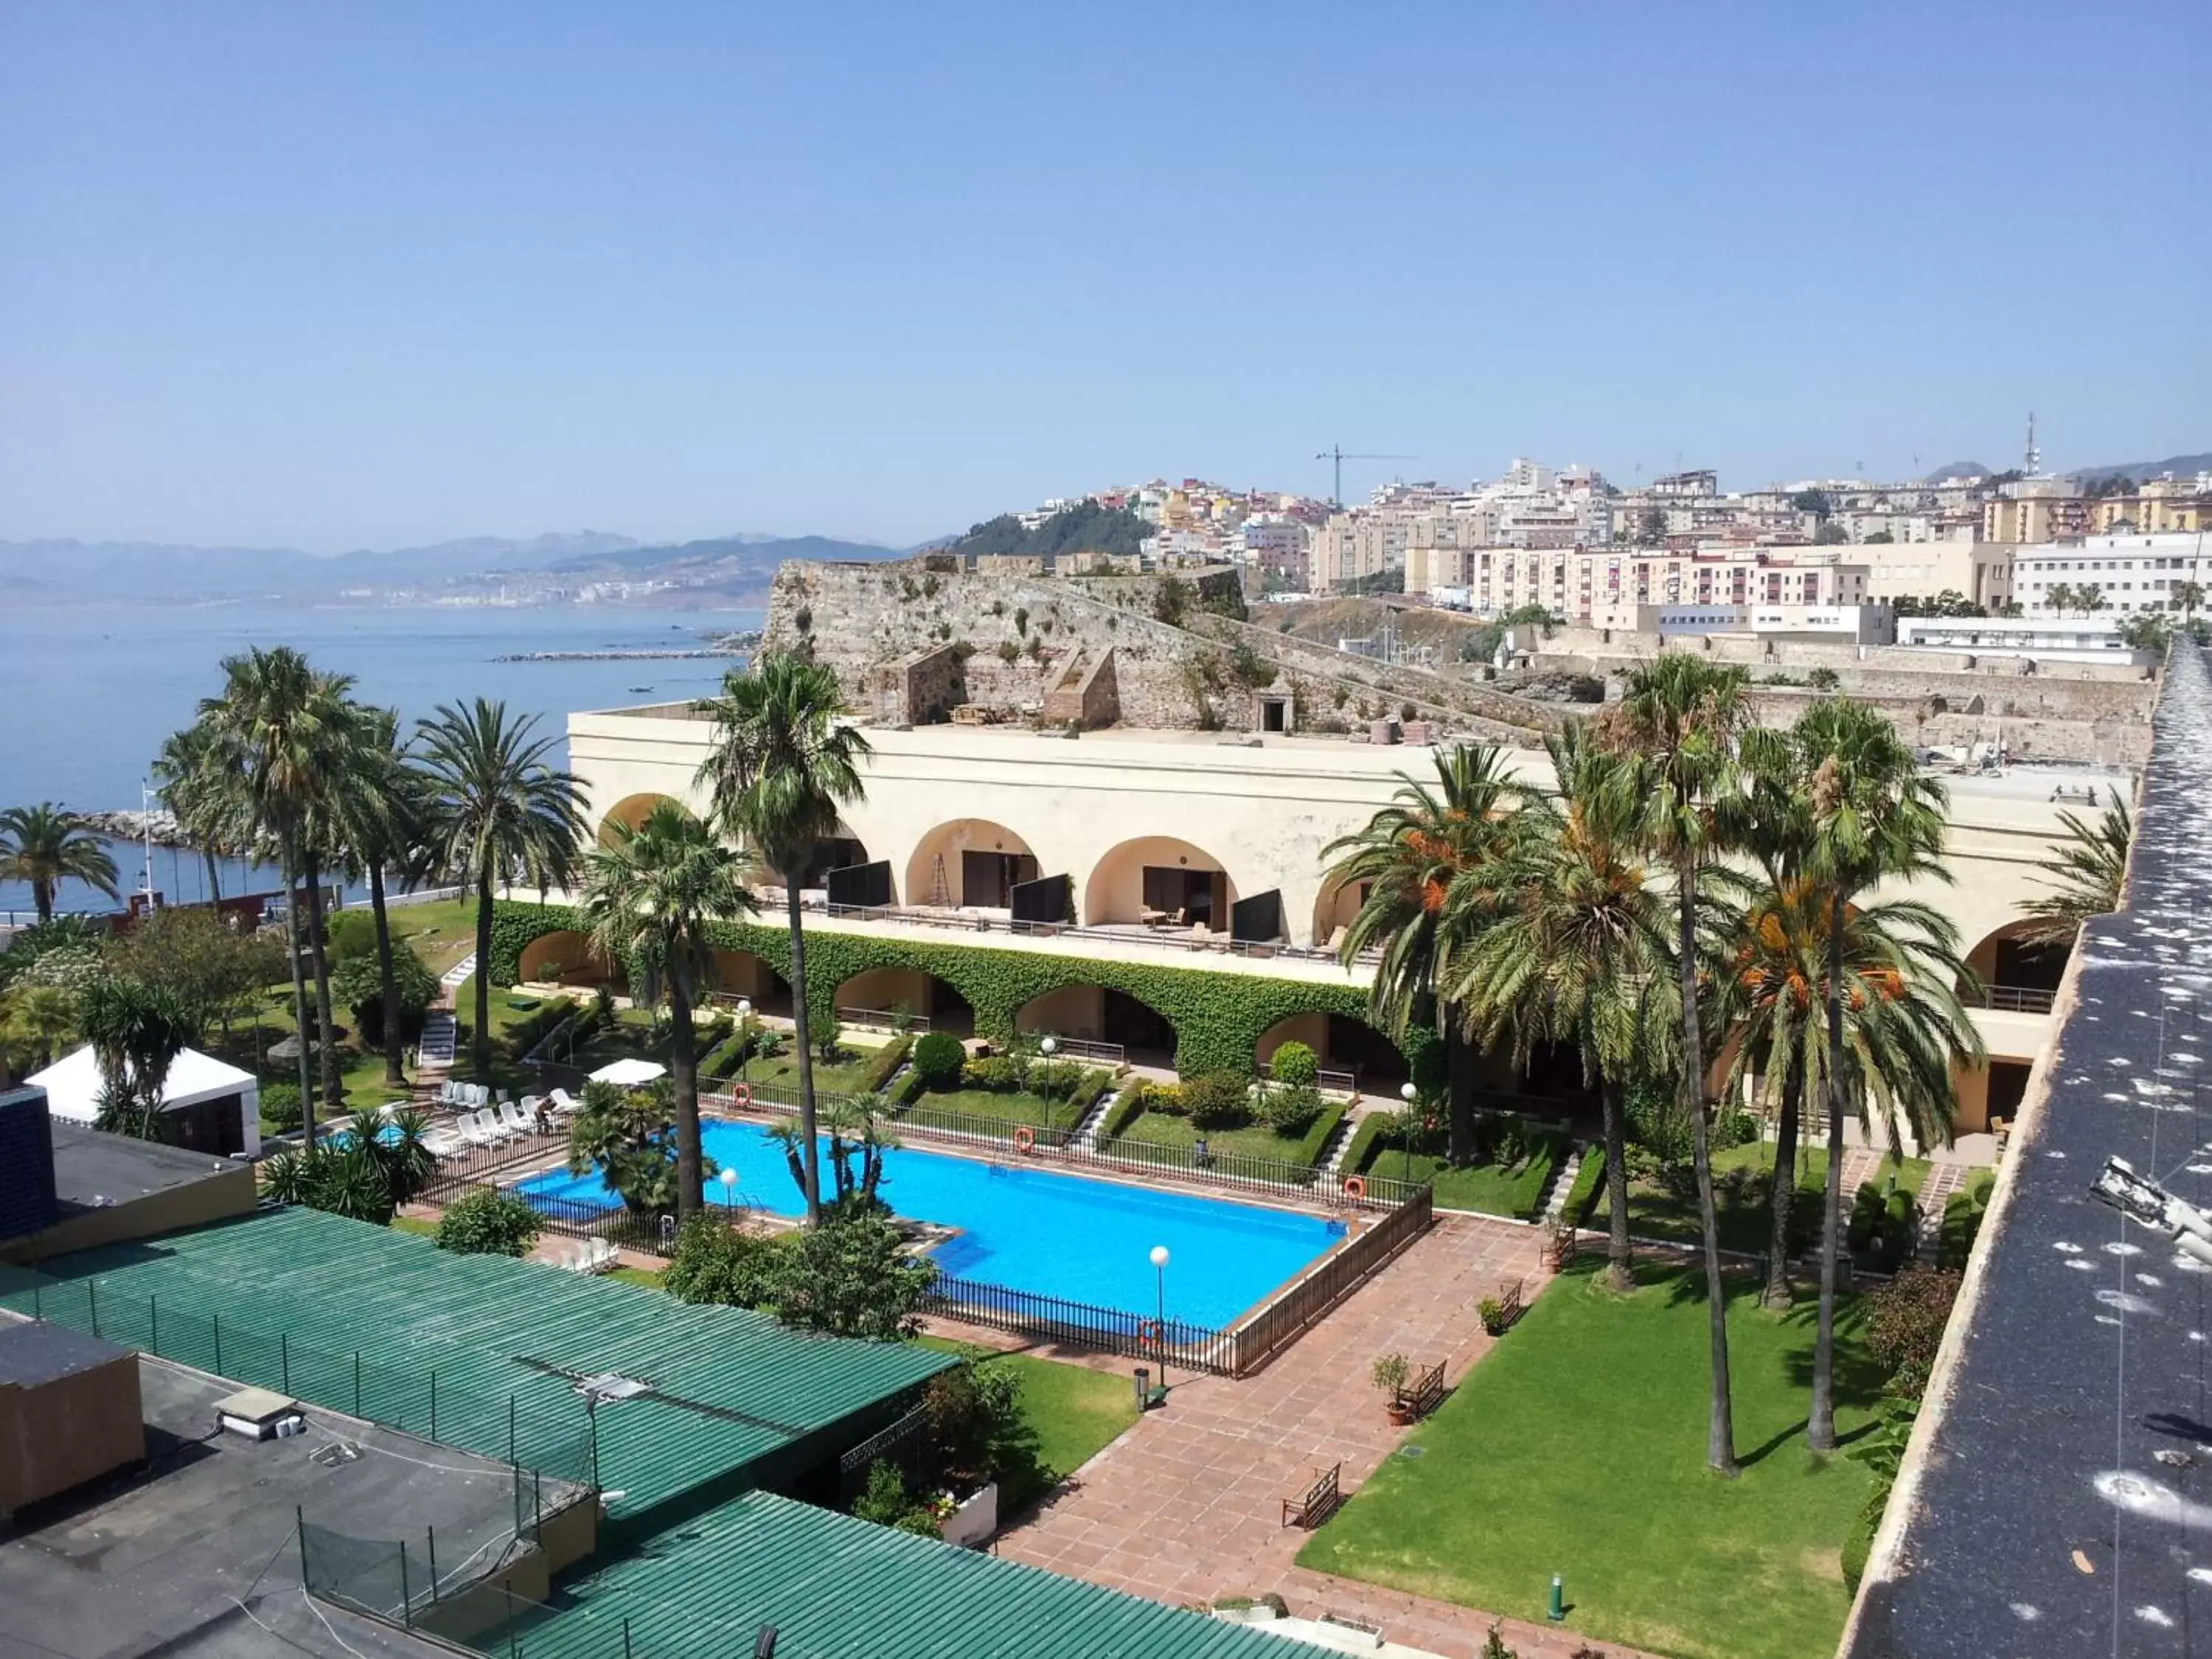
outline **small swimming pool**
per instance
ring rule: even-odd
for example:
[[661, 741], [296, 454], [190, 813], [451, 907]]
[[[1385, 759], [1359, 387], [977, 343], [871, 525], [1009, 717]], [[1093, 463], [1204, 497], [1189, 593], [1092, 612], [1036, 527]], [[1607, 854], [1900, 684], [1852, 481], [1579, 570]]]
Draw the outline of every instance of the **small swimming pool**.
[[[888, 1152], [882, 1195], [900, 1216], [962, 1230], [932, 1252], [941, 1269], [951, 1276], [1144, 1315], [1155, 1307], [1155, 1273], [1148, 1254], [1156, 1244], [1170, 1249], [1165, 1297], [1169, 1316], [1220, 1328], [1322, 1255], [1344, 1235], [1341, 1224], [1283, 1210], [908, 1148]], [[704, 1150], [719, 1167], [738, 1170], [737, 1199], [780, 1215], [798, 1216], [804, 1208], [781, 1147], [761, 1125], [711, 1121], [703, 1127]], [[611, 1207], [618, 1203], [595, 1173], [576, 1177], [558, 1170], [518, 1184], [528, 1194]], [[725, 1201], [720, 1182], [708, 1184], [708, 1202]]]

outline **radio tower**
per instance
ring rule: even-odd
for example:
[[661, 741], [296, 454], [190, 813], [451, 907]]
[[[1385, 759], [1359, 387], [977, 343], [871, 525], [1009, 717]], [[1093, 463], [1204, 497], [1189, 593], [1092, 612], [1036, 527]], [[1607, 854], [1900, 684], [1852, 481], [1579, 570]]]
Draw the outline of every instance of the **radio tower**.
[[2034, 413], [2030, 411], [2028, 416], [2024, 470], [2027, 477], [2041, 477], [2040, 453], [2036, 441]]

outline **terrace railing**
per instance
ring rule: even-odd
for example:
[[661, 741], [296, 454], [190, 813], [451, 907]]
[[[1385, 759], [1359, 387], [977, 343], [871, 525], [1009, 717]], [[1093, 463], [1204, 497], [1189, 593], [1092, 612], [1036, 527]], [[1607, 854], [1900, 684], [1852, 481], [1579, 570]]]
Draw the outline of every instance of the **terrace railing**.
[[[1186, 953], [1201, 950], [1263, 959], [1281, 958], [1337, 963], [1339, 954], [1328, 947], [1300, 945], [1280, 940], [1240, 940], [1216, 933], [1200, 934], [1186, 927], [1092, 927], [1070, 922], [1018, 921], [1004, 915], [894, 905], [809, 904], [808, 908], [838, 920], [892, 922], [966, 933], [1006, 932], [1016, 935], [1121, 944], [1139, 944], [1156, 949]], [[1362, 963], [1379, 961], [1380, 949], [1361, 954]]]
[[2055, 990], [2001, 985], [1990, 985], [1982, 988], [1978, 994], [1967, 995], [1962, 999], [1971, 1006], [1978, 1006], [1993, 1010], [2034, 1014], [2047, 1014], [2052, 1011], [2057, 994]]
[[929, 1291], [924, 1310], [990, 1328], [1037, 1336], [1179, 1369], [1222, 1375], [1235, 1375], [1235, 1345], [1233, 1334], [1172, 1317], [1164, 1319], [941, 1275]]
[[833, 1010], [836, 1019], [843, 1024], [890, 1030], [908, 1030], [917, 1032], [927, 1032], [933, 1028], [927, 1017], [897, 1009], [878, 1009], [841, 1006]]
[[1389, 1262], [1434, 1222], [1431, 1189], [1424, 1185], [1406, 1201], [1324, 1257], [1237, 1323], [1230, 1334], [1233, 1373], [1242, 1376], [1259, 1367]]

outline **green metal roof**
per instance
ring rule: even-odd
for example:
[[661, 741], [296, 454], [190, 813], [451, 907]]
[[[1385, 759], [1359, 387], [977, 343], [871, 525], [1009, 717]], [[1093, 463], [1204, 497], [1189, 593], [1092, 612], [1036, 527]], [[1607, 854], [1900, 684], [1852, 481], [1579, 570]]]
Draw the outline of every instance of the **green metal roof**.
[[747, 1651], [763, 1623], [778, 1628], [777, 1659], [1299, 1659], [1323, 1650], [760, 1492], [703, 1515], [650, 1550], [564, 1587], [564, 1608], [516, 1635], [517, 1659], [620, 1659], [626, 1650], [639, 1659], [722, 1659]]
[[592, 1475], [586, 1413], [574, 1379], [611, 1372], [652, 1383], [654, 1393], [597, 1407], [599, 1484], [625, 1492], [617, 1519], [715, 1482], [715, 1498], [835, 1452], [863, 1432], [831, 1433], [957, 1362], [951, 1356], [902, 1344], [850, 1340], [794, 1332], [750, 1310], [682, 1303], [661, 1291], [501, 1256], [453, 1255], [418, 1237], [301, 1208], [286, 1208], [161, 1238], [82, 1253], [41, 1264], [51, 1282], [35, 1291], [0, 1268], [0, 1302], [192, 1364], [495, 1457], [508, 1457], [511, 1421], [517, 1462], [573, 1480]]

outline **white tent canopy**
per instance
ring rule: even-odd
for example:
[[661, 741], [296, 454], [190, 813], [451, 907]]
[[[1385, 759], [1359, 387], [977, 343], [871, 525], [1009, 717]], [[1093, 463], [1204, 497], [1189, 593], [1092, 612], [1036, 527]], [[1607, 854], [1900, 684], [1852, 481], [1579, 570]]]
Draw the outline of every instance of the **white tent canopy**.
[[[175, 1057], [164, 1083], [163, 1111], [176, 1112], [234, 1096], [240, 1099], [240, 1131], [245, 1152], [252, 1155], [259, 1151], [258, 1080], [253, 1074], [195, 1049], [185, 1048]], [[46, 1092], [49, 1111], [55, 1116], [89, 1124], [97, 1119], [102, 1081], [94, 1049], [88, 1044], [26, 1080]]]
[[665, 1074], [666, 1067], [657, 1062], [638, 1058], [623, 1058], [611, 1062], [589, 1074], [591, 1080], [607, 1083], [623, 1087], [633, 1087], [648, 1084]]

